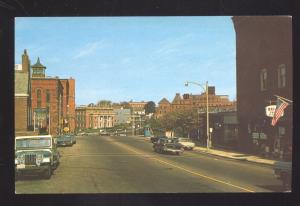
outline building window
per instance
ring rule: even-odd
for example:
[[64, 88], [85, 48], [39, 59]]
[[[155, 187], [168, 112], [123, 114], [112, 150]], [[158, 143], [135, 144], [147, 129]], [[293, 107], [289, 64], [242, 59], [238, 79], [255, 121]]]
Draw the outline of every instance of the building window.
[[277, 72], [278, 76], [278, 88], [284, 88], [286, 85], [286, 67], [283, 63], [283, 65], [279, 65]]
[[260, 75], [260, 85], [261, 91], [263, 91], [267, 90], [267, 71], [266, 69], [262, 69]]
[[37, 108], [41, 108], [41, 91], [39, 88], [37, 91]]
[[47, 88], [46, 93], [46, 103], [50, 103], [50, 92]]

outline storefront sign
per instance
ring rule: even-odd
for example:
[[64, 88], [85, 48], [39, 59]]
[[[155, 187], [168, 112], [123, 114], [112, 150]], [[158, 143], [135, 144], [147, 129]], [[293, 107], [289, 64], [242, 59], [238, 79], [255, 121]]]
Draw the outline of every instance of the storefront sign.
[[[276, 109], [276, 105], [270, 105], [265, 107], [265, 112], [266, 116], [271, 117], [275, 116], [274, 115], [275, 109]], [[284, 114], [283, 112], [281, 116], [285, 115]]]

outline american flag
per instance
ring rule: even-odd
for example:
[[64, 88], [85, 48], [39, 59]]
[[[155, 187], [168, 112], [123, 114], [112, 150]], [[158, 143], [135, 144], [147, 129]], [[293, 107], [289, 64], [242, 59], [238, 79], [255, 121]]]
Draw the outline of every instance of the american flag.
[[277, 98], [277, 103], [273, 118], [271, 124], [273, 126], [275, 126], [277, 122], [283, 113], [285, 108], [289, 105], [288, 103], [279, 98]]

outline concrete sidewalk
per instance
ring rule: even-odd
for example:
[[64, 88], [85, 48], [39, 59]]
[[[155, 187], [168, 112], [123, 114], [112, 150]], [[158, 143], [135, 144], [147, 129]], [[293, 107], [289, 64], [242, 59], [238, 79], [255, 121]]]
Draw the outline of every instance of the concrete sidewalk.
[[209, 154], [218, 156], [232, 159], [239, 160], [247, 161], [257, 163], [269, 165], [273, 165], [277, 162], [279, 161], [275, 160], [265, 159], [263, 158], [258, 156], [242, 154], [243, 153], [231, 152], [214, 149], [208, 149], [205, 147], [196, 146], [195, 148], [194, 146], [194, 150], [199, 152]]
[[[227, 158], [244, 161], [248, 161], [250, 162], [268, 165], [273, 166], [275, 163], [280, 162], [282, 161], [278, 160], [275, 160], [267, 159], [257, 156], [246, 154], [236, 152], [220, 150], [221, 149], [215, 149], [213, 148], [208, 150], [206, 147], [203, 147], [198, 145], [194, 147], [194, 151], [196, 151], [205, 154], [213, 155], [221, 157]], [[148, 141], [150, 141], [150, 137], [145, 137], [142, 135], [140, 135], [138, 136]]]

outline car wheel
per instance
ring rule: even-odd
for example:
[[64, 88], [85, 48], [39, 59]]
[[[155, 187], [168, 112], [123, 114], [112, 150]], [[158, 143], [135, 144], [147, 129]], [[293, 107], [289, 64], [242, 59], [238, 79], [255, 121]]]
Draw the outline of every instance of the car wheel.
[[49, 165], [47, 169], [44, 174], [44, 178], [46, 179], [50, 179], [50, 178], [52, 174], [52, 169], [50, 165]]

